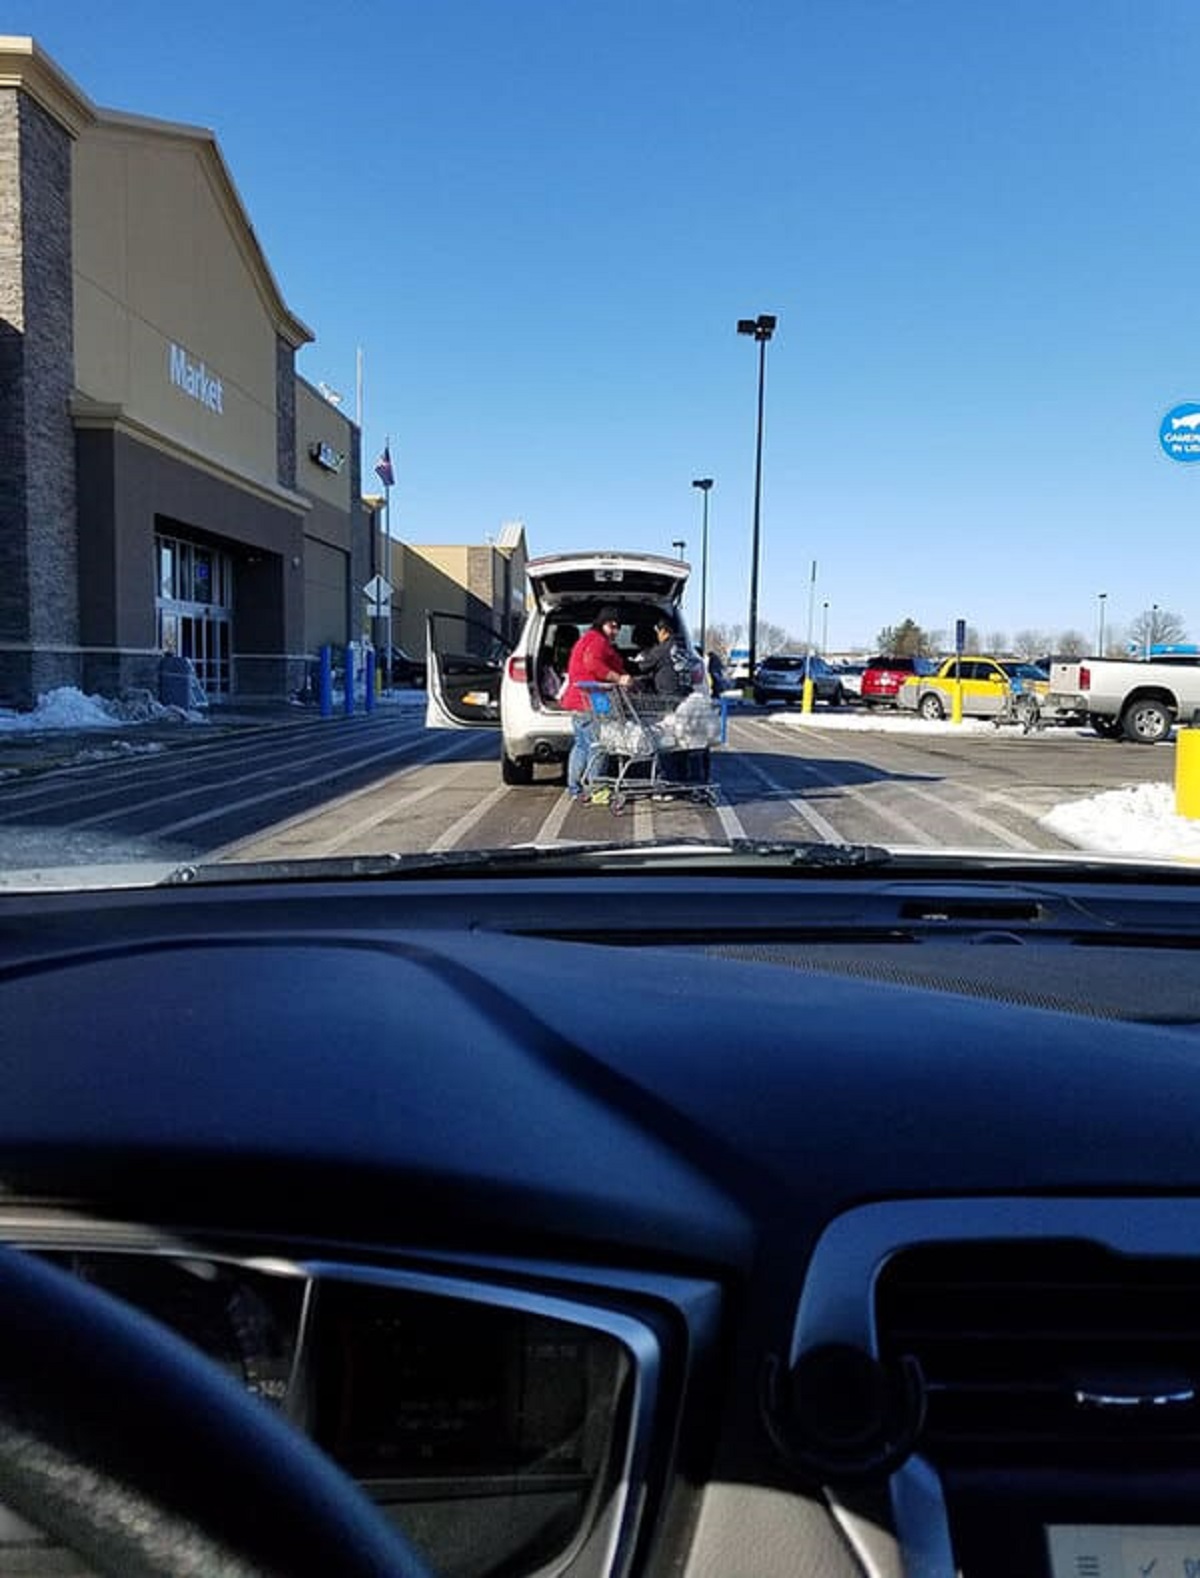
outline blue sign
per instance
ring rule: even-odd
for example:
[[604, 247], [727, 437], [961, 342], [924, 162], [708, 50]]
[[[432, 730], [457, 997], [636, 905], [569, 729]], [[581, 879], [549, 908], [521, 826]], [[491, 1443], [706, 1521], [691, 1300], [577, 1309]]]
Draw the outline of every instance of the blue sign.
[[956, 619], [955, 630], [955, 654], [961, 657], [965, 648], [966, 632], [966, 621], [962, 618]]
[[1200, 461], [1200, 402], [1188, 401], [1174, 407], [1166, 413], [1160, 426], [1159, 437], [1164, 453], [1170, 458], [1177, 461], [1187, 463]]

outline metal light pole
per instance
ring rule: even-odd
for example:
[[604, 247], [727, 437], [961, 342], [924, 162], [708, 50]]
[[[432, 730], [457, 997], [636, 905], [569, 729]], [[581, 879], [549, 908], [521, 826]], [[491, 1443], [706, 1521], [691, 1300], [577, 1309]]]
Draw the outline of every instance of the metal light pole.
[[777, 324], [777, 316], [761, 313], [756, 319], [743, 319], [737, 321], [737, 333], [754, 337], [759, 349], [756, 448], [748, 640], [750, 677], [753, 681], [756, 664], [756, 638], [760, 535], [762, 455], [766, 345], [772, 336]]
[[686, 540], [681, 539], [677, 539], [672, 541], [672, 547], [677, 550], [679, 558], [682, 562], [684, 555], [684, 551], [686, 548]]
[[1102, 591], [1098, 596], [1098, 629], [1097, 656], [1104, 657], [1105, 611], [1107, 593]]
[[713, 485], [713, 478], [693, 479], [692, 486], [702, 491], [703, 503], [702, 547], [700, 615], [700, 643], [703, 650], [707, 652], [707, 600], [708, 552], [709, 492]]
[[822, 604], [823, 615], [822, 628], [822, 635], [821, 656], [827, 660], [828, 654], [828, 616], [829, 604], [828, 600], [824, 600]]

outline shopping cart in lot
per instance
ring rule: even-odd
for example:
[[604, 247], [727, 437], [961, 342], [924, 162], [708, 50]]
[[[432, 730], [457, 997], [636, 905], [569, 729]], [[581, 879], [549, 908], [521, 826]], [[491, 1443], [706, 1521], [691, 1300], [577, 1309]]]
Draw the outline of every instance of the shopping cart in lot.
[[1018, 725], [1026, 735], [1044, 727], [1039, 695], [1036, 688], [1027, 682], [1019, 675], [1013, 675], [999, 712], [992, 719], [997, 728], [1007, 724]]
[[727, 727], [725, 704], [698, 692], [683, 697], [665, 696], [618, 685], [585, 682], [578, 685], [585, 698], [590, 721], [590, 749], [582, 787], [595, 803], [607, 798], [613, 812], [620, 815], [635, 798], [685, 799], [708, 805], [716, 804], [717, 788], [709, 782], [708, 768], [710, 748], [725, 742]]

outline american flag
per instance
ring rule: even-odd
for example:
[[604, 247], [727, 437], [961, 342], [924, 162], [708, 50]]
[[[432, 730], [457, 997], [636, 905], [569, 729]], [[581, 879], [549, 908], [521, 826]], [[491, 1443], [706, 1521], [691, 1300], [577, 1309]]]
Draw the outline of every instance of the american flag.
[[385, 446], [376, 463], [374, 469], [384, 487], [394, 486], [395, 477], [390, 452], [390, 440]]

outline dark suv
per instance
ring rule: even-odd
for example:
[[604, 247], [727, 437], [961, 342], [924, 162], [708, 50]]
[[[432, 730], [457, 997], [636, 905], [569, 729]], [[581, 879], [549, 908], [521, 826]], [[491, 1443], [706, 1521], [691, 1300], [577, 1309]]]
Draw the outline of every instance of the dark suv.
[[862, 703], [868, 707], [897, 705], [897, 693], [900, 687], [911, 674], [923, 675], [932, 672], [934, 666], [929, 660], [919, 657], [880, 655], [869, 660], [862, 674], [860, 694]]

